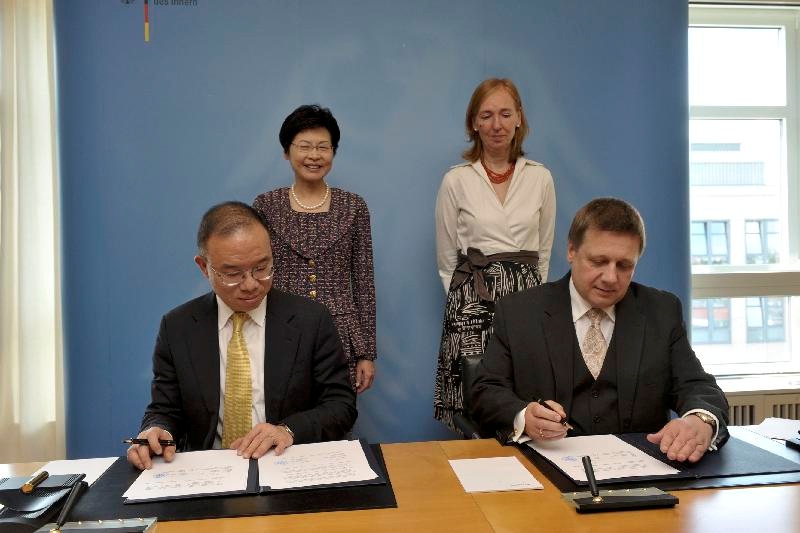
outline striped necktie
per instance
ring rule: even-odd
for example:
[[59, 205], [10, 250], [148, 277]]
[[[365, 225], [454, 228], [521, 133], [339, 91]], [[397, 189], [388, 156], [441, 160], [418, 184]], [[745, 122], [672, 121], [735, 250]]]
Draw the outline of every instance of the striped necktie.
[[593, 377], [597, 379], [602, 368], [607, 349], [607, 345], [600, 326], [601, 320], [606, 314], [603, 310], [596, 308], [592, 308], [584, 314], [590, 319], [591, 324], [581, 344], [581, 349], [585, 363]]
[[236, 312], [233, 316], [233, 334], [228, 345], [225, 384], [222, 447], [227, 450], [233, 441], [246, 435], [252, 428], [252, 388], [250, 362], [246, 342], [242, 330], [244, 322], [249, 318], [249, 314], [242, 312]]

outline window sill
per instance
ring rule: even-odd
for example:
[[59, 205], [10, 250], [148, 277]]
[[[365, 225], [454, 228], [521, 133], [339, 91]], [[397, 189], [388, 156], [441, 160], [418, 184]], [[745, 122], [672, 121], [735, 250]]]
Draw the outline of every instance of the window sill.
[[772, 394], [795, 393], [800, 392], [800, 374], [774, 374], [772, 375], [751, 375], [723, 376], [717, 377], [717, 382], [721, 389], [727, 394], [731, 393], [738, 394]]

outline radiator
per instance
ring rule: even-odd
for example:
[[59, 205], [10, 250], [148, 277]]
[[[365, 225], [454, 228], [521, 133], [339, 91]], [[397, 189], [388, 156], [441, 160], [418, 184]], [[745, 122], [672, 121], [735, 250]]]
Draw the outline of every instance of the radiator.
[[766, 417], [773, 417], [800, 420], [800, 394], [754, 394], [726, 393], [729, 404], [730, 425], [753, 425], [761, 423]]

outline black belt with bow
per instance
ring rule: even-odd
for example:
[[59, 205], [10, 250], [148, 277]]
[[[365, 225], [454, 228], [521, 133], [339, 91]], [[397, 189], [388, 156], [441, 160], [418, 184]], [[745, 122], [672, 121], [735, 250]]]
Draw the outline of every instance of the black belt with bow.
[[486, 286], [483, 271], [490, 263], [500, 261], [513, 261], [538, 266], [539, 254], [535, 251], [506, 252], [493, 254], [486, 256], [478, 248], [468, 247], [466, 255], [459, 251], [458, 264], [451, 279], [450, 290], [459, 286], [467, 280], [469, 276], [473, 275], [473, 281], [476, 292], [483, 300], [490, 301], [494, 300], [490, 295]]

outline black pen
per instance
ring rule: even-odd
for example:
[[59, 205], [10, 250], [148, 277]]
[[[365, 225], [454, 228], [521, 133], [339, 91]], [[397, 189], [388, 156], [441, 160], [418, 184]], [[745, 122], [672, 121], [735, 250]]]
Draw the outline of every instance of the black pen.
[[22, 485], [20, 489], [23, 493], [28, 494], [32, 492], [35, 488], [49, 477], [49, 473], [43, 470], [34, 476], [28, 481]]
[[593, 497], [593, 502], [598, 502], [602, 501], [602, 497], [599, 496], [599, 491], [596, 480], [590, 456], [583, 456], [582, 461], [589, 485], [591, 493]]
[[[131, 444], [148, 445], [149, 441], [145, 438], [129, 438], [122, 441], [125, 444]], [[159, 443], [163, 446], [176, 446], [176, 442], [174, 440], [166, 439], [159, 439]]]
[[[556, 412], [555, 410], [542, 399], [541, 398], [536, 400], [537, 403], [542, 406], [551, 411]], [[574, 429], [573, 426], [572, 426], [568, 423], [566, 418], [562, 417], [560, 421], [558, 422], [561, 424], [569, 430]]]
[[88, 488], [88, 484], [84, 481], [78, 481], [71, 489], [64, 505], [59, 514], [56, 524], [55, 531], [61, 531], [61, 527], [66, 523], [68, 516], [84, 489]]

